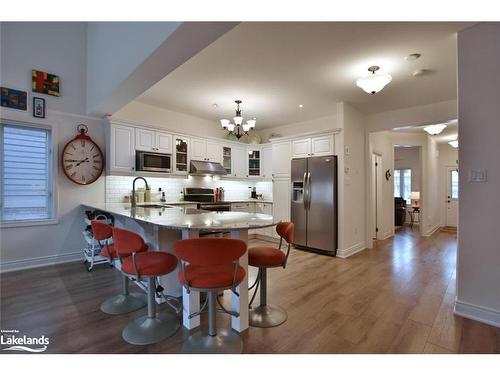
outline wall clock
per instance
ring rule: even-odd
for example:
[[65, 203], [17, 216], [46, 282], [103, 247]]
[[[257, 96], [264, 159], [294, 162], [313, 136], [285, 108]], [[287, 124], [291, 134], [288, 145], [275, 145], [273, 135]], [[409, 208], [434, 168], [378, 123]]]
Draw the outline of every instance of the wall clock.
[[75, 183], [82, 185], [87, 185], [96, 181], [103, 172], [104, 164], [104, 159], [102, 151], [96, 143], [87, 135], [88, 131], [88, 126], [81, 124], [77, 126], [78, 135], [66, 144], [62, 152], [61, 158], [63, 171], [68, 178]]

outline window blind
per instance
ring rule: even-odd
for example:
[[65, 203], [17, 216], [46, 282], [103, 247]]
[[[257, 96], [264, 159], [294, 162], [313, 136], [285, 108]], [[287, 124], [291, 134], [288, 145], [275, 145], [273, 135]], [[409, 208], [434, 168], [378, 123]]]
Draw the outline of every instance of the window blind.
[[48, 219], [52, 218], [51, 163], [51, 135], [49, 129], [3, 124], [1, 133], [2, 159], [2, 211], [2, 221], [15, 221]]

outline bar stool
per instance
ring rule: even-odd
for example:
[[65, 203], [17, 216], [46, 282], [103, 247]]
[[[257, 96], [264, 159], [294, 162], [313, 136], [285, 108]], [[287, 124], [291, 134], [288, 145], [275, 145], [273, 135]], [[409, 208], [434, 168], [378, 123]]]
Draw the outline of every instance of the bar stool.
[[[241, 353], [243, 348], [242, 340], [239, 335], [230, 331], [216, 329], [216, 303], [218, 292], [229, 289], [236, 293], [235, 289], [245, 277], [245, 270], [239, 265], [238, 260], [246, 251], [246, 243], [242, 240], [226, 238], [198, 238], [178, 241], [174, 244], [175, 253], [181, 261], [181, 269], [179, 273], [179, 279], [188, 292], [191, 290], [207, 292], [208, 297], [204, 305], [199, 312], [192, 314], [189, 318], [199, 315], [204, 309], [208, 302], [208, 335], [199, 331], [189, 336], [185, 341], [182, 348], [183, 353], [209, 353], [214, 354], [218, 353], [233, 354]], [[240, 313], [227, 311], [219, 301], [223, 311], [238, 317]]]
[[[101, 311], [107, 314], [114, 315], [126, 314], [147, 306], [146, 295], [142, 293], [129, 293], [129, 278], [125, 275], [123, 275], [122, 286], [122, 293], [106, 300], [100, 306]], [[101, 241], [107, 240], [112, 237], [112, 233], [113, 227], [109, 225], [96, 220], [91, 221], [92, 231], [95, 239], [101, 244]], [[101, 254], [102, 255], [110, 259], [111, 263], [117, 256], [116, 250], [114, 244], [107, 244], [102, 247]], [[147, 246], [146, 244], [143, 251], [147, 251]]]
[[174, 255], [158, 251], [144, 251], [145, 245], [144, 241], [141, 236], [131, 231], [114, 227], [113, 230], [113, 239], [115, 244], [115, 248], [122, 263], [122, 272], [129, 277], [133, 277], [138, 281], [146, 279], [148, 284], [147, 291], [147, 300], [148, 310], [147, 315], [138, 318], [128, 323], [121, 333], [124, 340], [131, 344], [138, 345], [144, 345], [156, 343], [176, 333], [180, 325], [180, 319], [177, 313], [158, 313], [156, 309], [155, 292], [157, 291], [156, 284], [156, 277], [168, 274], [176, 269], [177, 265], [177, 259]]
[[[257, 279], [250, 289], [256, 288], [249, 304], [249, 325], [256, 327], [267, 328], [277, 326], [283, 323], [287, 320], [287, 313], [283, 308], [267, 304], [267, 268], [281, 267], [285, 268], [289, 255], [294, 236], [294, 224], [290, 222], [279, 222], [276, 227], [276, 231], [280, 237], [279, 248], [267, 247], [257, 247], [249, 248], [248, 253], [248, 261], [249, 265], [259, 268]], [[252, 303], [259, 287], [260, 285], [260, 303], [258, 307], [252, 308]], [[288, 247], [286, 254], [281, 250], [283, 240], [287, 241]]]

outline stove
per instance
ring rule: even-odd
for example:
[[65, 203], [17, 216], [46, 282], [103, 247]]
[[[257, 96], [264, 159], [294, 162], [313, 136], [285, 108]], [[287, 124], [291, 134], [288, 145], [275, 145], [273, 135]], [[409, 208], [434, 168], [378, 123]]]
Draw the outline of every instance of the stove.
[[196, 202], [198, 205], [198, 209], [210, 211], [230, 211], [232, 206], [228, 203], [215, 201], [215, 190], [211, 188], [201, 188], [185, 187], [184, 190], [184, 200], [189, 201]]

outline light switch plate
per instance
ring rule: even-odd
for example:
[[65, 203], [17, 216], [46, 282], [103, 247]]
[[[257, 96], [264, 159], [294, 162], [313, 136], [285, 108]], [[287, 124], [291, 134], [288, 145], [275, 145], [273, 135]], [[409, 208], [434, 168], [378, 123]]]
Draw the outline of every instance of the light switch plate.
[[487, 181], [487, 170], [483, 169], [470, 169], [469, 174], [469, 182], [478, 183], [483, 183]]
[[345, 151], [345, 156], [349, 156], [350, 154], [350, 150], [349, 146], [346, 146], [344, 147]]

